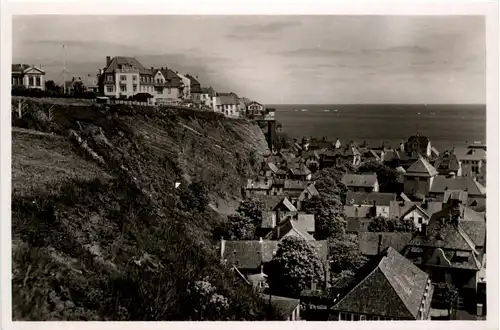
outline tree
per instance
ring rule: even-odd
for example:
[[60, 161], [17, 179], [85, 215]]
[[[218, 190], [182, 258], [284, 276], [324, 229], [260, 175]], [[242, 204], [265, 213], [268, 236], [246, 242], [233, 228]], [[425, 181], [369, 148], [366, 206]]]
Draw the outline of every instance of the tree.
[[376, 217], [371, 219], [369, 224], [368, 227], [368, 231], [373, 232], [394, 232], [395, 230], [394, 222], [384, 217]]
[[227, 237], [232, 240], [251, 240], [255, 238], [255, 234], [256, 226], [251, 218], [248, 217], [241, 214], [233, 214], [228, 216], [227, 231]]
[[410, 219], [400, 219], [402, 220], [394, 219], [388, 219], [384, 217], [378, 217], [372, 218], [368, 226], [368, 231], [373, 232], [414, 232], [416, 229], [414, 222]]
[[268, 282], [271, 292], [275, 294], [296, 297], [314, 281], [319, 285], [323, 285], [324, 273], [324, 267], [314, 246], [310, 245], [307, 241], [301, 238], [293, 237], [285, 237], [280, 243], [276, 254], [269, 264], [268, 275]]
[[366, 259], [359, 251], [357, 239], [358, 238], [346, 235], [344, 237], [338, 238], [333, 238], [329, 239], [330, 265], [332, 273], [338, 274], [344, 271], [354, 271], [366, 262]]
[[241, 202], [237, 210], [238, 213], [243, 216], [246, 217], [250, 218], [255, 225], [259, 225], [262, 221], [262, 204], [258, 199], [254, 198], [249, 198], [251, 199], [246, 199]]
[[375, 161], [369, 161], [362, 164], [358, 167], [358, 173], [376, 173], [379, 184], [379, 188], [380, 192], [384, 192], [397, 193], [401, 192], [401, 186], [398, 180], [399, 173], [395, 170], [383, 164], [379, 163]]
[[196, 281], [192, 287], [188, 291], [188, 295], [193, 307], [193, 318], [198, 321], [205, 320], [221, 320], [224, 313], [229, 307], [227, 298], [217, 293], [215, 288], [210, 282], [203, 280], [199, 281]]
[[58, 92], [59, 88], [58, 87], [53, 80], [49, 80], [45, 82], [45, 87], [47, 91], [52, 92]]
[[187, 211], [193, 211], [204, 212], [208, 206], [210, 200], [208, 194], [208, 190], [203, 182], [199, 181], [192, 182], [187, 188], [182, 188], [179, 194], [183, 207]]
[[344, 236], [346, 229], [346, 222], [343, 215], [343, 206], [339, 198], [321, 195], [312, 197], [310, 200], [305, 200], [302, 204], [302, 211], [315, 215], [315, 236], [318, 240], [325, 239], [332, 236]]
[[455, 304], [458, 297], [458, 290], [453, 284], [445, 283], [438, 283], [435, 288], [434, 297], [436, 300], [446, 305], [446, 306], [448, 310], [448, 315], [452, 314], [451, 313], [452, 306]]
[[395, 231], [400, 232], [414, 232], [416, 231], [416, 227], [414, 221], [410, 219], [403, 219], [399, 220], [394, 220], [395, 222]]

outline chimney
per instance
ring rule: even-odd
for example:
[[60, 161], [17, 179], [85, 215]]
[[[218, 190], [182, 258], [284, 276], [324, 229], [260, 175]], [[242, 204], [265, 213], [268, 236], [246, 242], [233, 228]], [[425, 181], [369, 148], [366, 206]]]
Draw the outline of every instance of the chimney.
[[259, 237], [259, 243], [263, 243], [263, 241], [262, 237]]
[[224, 259], [225, 245], [225, 241], [223, 236], [221, 236], [221, 247], [220, 252], [221, 250], [220, 254], [221, 258], [222, 261]]
[[382, 234], [379, 234], [378, 237], [377, 251], [377, 255], [380, 255], [382, 246]]
[[277, 229], [277, 239], [280, 239], [280, 225], [278, 222]]
[[106, 56], [106, 66], [109, 66], [111, 62], [111, 57], [110, 56]]

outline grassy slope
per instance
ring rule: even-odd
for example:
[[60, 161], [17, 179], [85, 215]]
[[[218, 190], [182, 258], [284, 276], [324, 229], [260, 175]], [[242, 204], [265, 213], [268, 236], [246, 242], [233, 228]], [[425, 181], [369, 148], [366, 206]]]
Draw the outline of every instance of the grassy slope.
[[[259, 157], [266, 149], [265, 142], [258, 128], [244, 121], [229, 121], [213, 114], [163, 109], [158, 113], [151, 108], [113, 107], [105, 111], [96, 107], [55, 105], [51, 110], [51, 119], [46, 116], [51, 105], [38, 101], [28, 101], [28, 107], [22, 120], [14, 119], [12, 124], [29, 130], [13, 129], [12, 188], [13, 280], [13, 317], [18, 320], [77, 319], [148, 320], [185, 319], [186, 311], [193, 308], [186, 299], [186, 292], [193, 281], [208, 277], [220, 293], [229, 299], [231, 308], [226, 315], [236, 319], [259, 319], [263, 317], [263, 308], [248, 289], [237, 283], [229, 271], [219, 265], [212, 243], [211, 232], [221, 217], [209, 210], [201, 214], [183, 211], [182, 204], [173, 187], [175, 181], [201, 180], [209, 187], [211, 200], [231, 205], [240, 193], [240, 183], [244, 176], [254, 171], [248, 160]], [[104, 161], [100, 166], [67, 138], [70, 130], [75, 130]], [[38, 134], [42, 131], [53, 134]]]

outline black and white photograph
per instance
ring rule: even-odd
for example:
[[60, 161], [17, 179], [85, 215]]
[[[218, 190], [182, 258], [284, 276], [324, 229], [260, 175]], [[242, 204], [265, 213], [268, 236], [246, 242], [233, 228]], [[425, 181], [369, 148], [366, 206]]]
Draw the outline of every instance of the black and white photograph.
[[498, 326], [498, 305], [489, 306], [492, 285], [498, 290], [498, 245], [487, 253], [487, 238], [498, 244], [498, 208], [487, 211], [487, 192], [497, 194], [499, 173], [486, 154], [498, 151], [498, 133], [489, 133], [490, 105], [487, 16], [478, 14], [348, 14], [188, 14], [113, 14], [96, 10], [96, 14], [12, 14], [9, 64], [2, 56], [2, 92], [2, 118], [10, 146], [10, 163], [1, 173], [10, 177], [9, 226], [8, 242], [9, 275], [11, 321], [328, 321], [330, 327], [360, 321], [490, 321]]

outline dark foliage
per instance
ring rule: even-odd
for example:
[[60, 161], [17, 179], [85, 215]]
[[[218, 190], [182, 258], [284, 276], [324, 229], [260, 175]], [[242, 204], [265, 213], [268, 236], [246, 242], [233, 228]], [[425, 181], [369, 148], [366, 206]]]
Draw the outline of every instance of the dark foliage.
[[298, 297], [303, 290], [309, 287], [314, 280], [320, 287], [323, 283], [324, 273], [323, 265], [315, 248], [303, 239], [295, 237], [287, 237], [281, 241], [277, 253], [269, 264], [268, 273], [268, 278], [269, 288], [274, 294], [292, 297]]
[[402, 220], [394, 219], [388, 219], [384, 217], [376, 217], [371, 219], [367, 229], [371, 232], [414, 232], [416, 229], [413, 220], [407, 219], [400, 219]]
[[379, 191], [381, 192], [400, 193], [402, 188], [400, 183], [398, 181], [398, 177], [399, 175], [397, 171], [383, 164], [373, 161], [362, 163], [358, 168], [358, 173], [376, 173], [379, 184]]

